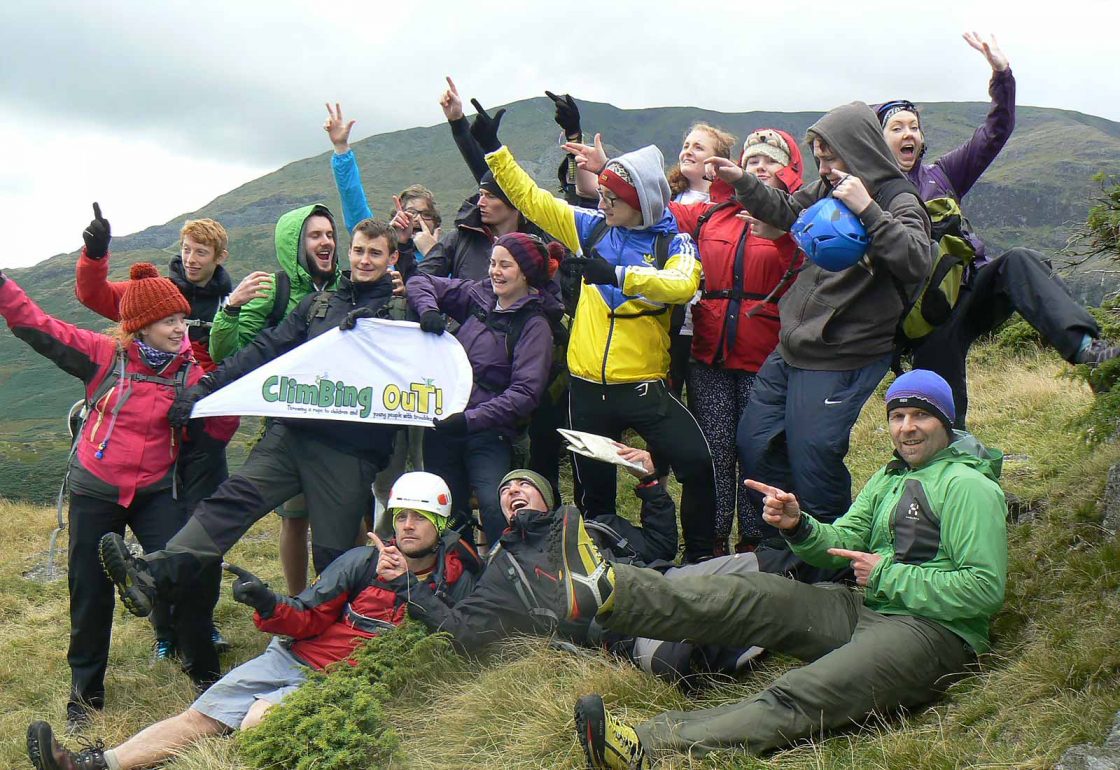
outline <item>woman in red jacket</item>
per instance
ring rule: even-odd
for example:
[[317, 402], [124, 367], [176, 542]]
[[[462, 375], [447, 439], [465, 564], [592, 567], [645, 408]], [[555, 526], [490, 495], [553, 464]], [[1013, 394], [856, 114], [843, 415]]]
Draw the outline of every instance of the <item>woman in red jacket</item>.
[[[236, 429], [236, 417], [198, 419], [184, 431], [172, 430], [166, 415], [178, 389], [192, 385], [205, 374], [192, 358], [185, 321], [190, 306], [176, 286], [148, 263], [132, 265], [131, 280], [120, 301], [121, 324], [112, 336], [87, 331], [47, 315], [12, 281], [0, 274], [0, 311], [14, 334], [68, 373], [82, 380], [91, 408], [72, 449], [67, 475], [70, 492], [68, 568], [71, 626], [68, 660], [72, 674], [72, 687], [67, 709], [68, 723], [75, 729], [89, 721], [91, 709], [102, 709], [114, 604], [113, 589], [99, 565], [98, 542], [110, 530], [122, 534], [127, 524], [146, 551], [160, 549], [188, 518], [186, 508], [177, 497], [176, 466], [183, 442], [220, 451]], [[173, 619], [186, 668], [197, 685], [209, 684], [219, 675], [218, 660], [209, 636], [210, 597], [204, 588], [218, 585], [214, 580], [199, 580], [199, 590], [183, 592], [189, 600], [175, 606]]]
[[[752, 219], [725, 182], [716, 177], [706, 189], [707, 202], [686, 203], [678, 199], [668, 204], [681, 232], [693, 235], [704, 270], [702, 298], [692, 306], [692, 343], [688, 377], [690, 406], [708, 442], [714, 463], [716, 485], [715, 556], [726, 554], [733, 521], [738, 508], [739, 532], [738, 551], [754, 550], [762, 535], [737, 471], [736, 428], [748, 401], [756, 372], [777, 344], [779, 324], [777, 302], [792, 283], [799, 260], [796, 245], [788, 235]], [[763, 128], [747, 137], [740, 161], [744, 168], [772, 186], [792, 193], [802, 186], [802, 157], [796, 141], [784, 131]], [[595, 136], [595, 145], [568, 143], [563, 148], [574, 155], [582, 172], [590, 172], [607, 162], [600, 135]], [[681, 152], [683, 172], [688, 170], [684, 160], [691, 151], [688, 143], [700, 130], [694, 125]], [[594, 189], [591, 179], [580, 178], [581, 189]], [[720, 154], [707, 151], [705, 159]]]

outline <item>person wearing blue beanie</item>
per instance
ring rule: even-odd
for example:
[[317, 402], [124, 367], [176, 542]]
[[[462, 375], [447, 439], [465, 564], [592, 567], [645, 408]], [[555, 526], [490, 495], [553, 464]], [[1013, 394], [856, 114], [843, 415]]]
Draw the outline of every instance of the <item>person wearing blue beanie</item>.
[[945, 426], [951, 439], [956, 416], [955, 404], [952, 390], [947, 381], [935, 372], [923, 369], [915, 369], [898, 377], [888, 389], [885, 397], [888, 417], [891, 411], [899, 407], [915, 407], [923, 409], [939, 419]]

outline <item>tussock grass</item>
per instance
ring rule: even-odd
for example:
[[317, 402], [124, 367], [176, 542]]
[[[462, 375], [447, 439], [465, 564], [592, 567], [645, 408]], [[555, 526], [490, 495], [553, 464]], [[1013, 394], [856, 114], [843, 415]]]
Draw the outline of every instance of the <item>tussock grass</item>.
[[[1120, 459], [1117, 445], [1088, 446], [1071, 424], [1091, 406], [1093, 396], [1083, 384], [1062, 375], [1068, 368], [1051, 353], [1013, 353], [981, 346], [970, 370], [970, 427], [986, 444], [1005, 451], [1004, 487], [1034, 514], [1029, 522], [1011, 526], [1010, 577], [1006, 602], [993, 627], [994, 650], [939, 705], [909, 715], [876, 718], [850, 731], [758, 759], [727, 751], [699, 761], [682, 755], [663, 756], [660, 768], [705, 768], [873, 769], [1050, 768], [1069, 744], [1101, 740], [1120, 704], [1120, 545], [1100, 529], [1098, 506], [1108, 467]], [[630, 720], [640, 721], [664, 710], [706, 707], [747, 697], [795, 663], [772, 658], [738, 682], [717, 684], [692, 699], [625, 663], [590, 653], [561, 653], [537, 638], [510, 641], [485, 661], [460, 659], [388, 703], [387, 714], [403, 740], [393, 768], [577, 768], [583, 761], [573, 731], [572, 706], [580, 694], [598, 691]], [[62, 723], [69, 675], [64, 656], [68, 627], [65, 582], [42, 585], [21, 578], [40, 561], [54, 520], [53, 511], [0, 501], [6, 536], [0, 546], [0, 762], [0, 767], [26, 767], [23, 738], [27, 723], [39, 717]], [[172, 664], [150, 664], [151, 633], [147, 623], [121, 613], [117, 615], [108, 682], [108, 707], [88, 733], [114, 743], [154, 720], [178, 712], [191, 701], [190, 683]], [[890, 453], [881, 400], [886, 382], [866, 406], [852, 437], [853, 488], [858, 489]], [[229, 557], [282, 586], [275, 555], [276, 520], [264, 519]], [[223, 663], [230, 665], [257, 654], [268, 640], [252, 627], [248, 611], [225, 596], [219, 606], [219, 622], [235, 648]], [[176, 770], [247, 769], [233, 740], [209, 740], [167, 765]], [[619, 500], [631, 514], [635, 509], [624, 481]]]

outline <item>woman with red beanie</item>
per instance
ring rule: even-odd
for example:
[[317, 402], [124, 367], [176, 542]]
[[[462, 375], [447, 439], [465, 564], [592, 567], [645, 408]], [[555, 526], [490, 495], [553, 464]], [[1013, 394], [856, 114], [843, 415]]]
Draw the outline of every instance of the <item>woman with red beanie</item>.
[[[177, 287], [148, 262], [132, 265], [131, 279], [120, 302], [120, 325], [110, 336], [88, 331], [47, 315], [12, 281], [0, 274], [0, 311], [13, 333], [65, 371], [82, 380], [91, 409], [74, 441], [66, 477], [70, 492], [68, 567], [71, 626], [68, 660], [73, 678], [67, 710], [68, 724], [74, 730], [89, 722], [91, 710], [102, 708], [114, 605], [113, 588], [99, 565], [98, 542], [106, 532], [122, 533], [127, 524], [146, 551], [160, 549], [187, 519], [188, 512], [177, 496], [176, 466], [184, 441], [201, 448], [210, 443], [217, 452], [236, 430], [236, 418], [211, 418], [196, 421], [183, 431], [172, 429], [166, 415], [177, 391], [196, 382], [205, 372], [193, 359], [184, 320], [191, 308]], [[210, 638], [209, 611], [216, 580], [202, 578], [198, 590], [183, 592], [187, 599], [174, 607], [173, 620], [186, 669], [197, 685], [207, 685], [218, 678], [219, 663]]]
[[[750, 217], [728, 184], [717, 176], [707, 187], [707, 201], [688, 203], [680, 196], [668, 204], [681, 232], [691, 234], [696, 243], [704, 274], [701, 299], [691, 306], [692, 344], [688, 375], [689, 404], [710, 446], [715, 472], [716, 496], [714, 556], [726, 555], [732, 526], [738, 511], [738, 551], [754, 550], [763, 535], [737, 470], [736, 429], [751, 394], [755, 374], [778, 342], [779, 321], [777, 303], [795, 279], [799, 256], [791, 236]], [[770, 186], [792, 193], [802, 186], [802, 158], [796, 139], [777, 128], [752, 131], [744, 143], [739, 165]], [[598, 137], [595, 146], [566, 144], [582, 167], [598, 168], [607, 160]], [[720, 152], [701, 153], [689, 143], [698, 135], [695, 126], [681, 151], [682, 170], [690, 169], [694, 154], [701, 157], [699, 164]]]
[[545, 391], [552, 361], [553, 337], [549, 317], [559, 320], [564, 307], [545, 288], [564, 254], [563, 246], [553, 241], [547, 245], [534, 235], [516, 232], [499, 237], [492, 248], [488, 280], [473, 281], [418, 274], [408, 283], [408, 300], [424, 331], [439, 334], [446, 330], [445, 314], [460, 324], [455, 334], [467, 353], [474, 374], [474, 385], [465, 411], [438, 418], [424, 440], [424, 470], [440, 475], [450, 487], [455, 508], [454, 526], [461, 527], [468, 519], [472, 487], [478, 499], [482, 526], [488, 543], [496, 543], [506, 525], [497, 497], [498, 484], [511, 467], [511, 442], [523, 428]]

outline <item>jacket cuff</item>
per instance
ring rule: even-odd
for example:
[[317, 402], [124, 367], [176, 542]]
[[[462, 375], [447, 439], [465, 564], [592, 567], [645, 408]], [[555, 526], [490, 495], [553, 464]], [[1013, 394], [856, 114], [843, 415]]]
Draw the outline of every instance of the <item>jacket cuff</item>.
[[883, 573], [893, 562], [893, 557], [889, 555], [885, 556], [881, 556], [880, 560], [871, 571], [868, 576], [865, 592], [869, 597], [879, 593], [878, 585]]
[[883, 214], [882, 208], [876, 201], [872, 200], [870, 204], [857, 216], [866, 228], [870, 228], [882, 218]]
[[782, 537], [790, 543], [796, 545], [805, 542], [813, 531], [812, 519], [803, 512], [796, 528], [791, 531], [785, 530], [779, 530]]
[[239, 306], [235, 307], [227, 304], [223, 306], [222, 311], [225, 314], [236, 319], [240, 313], [242, 308]]

